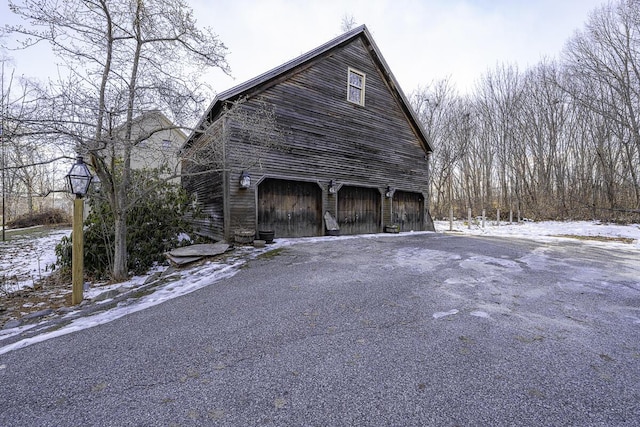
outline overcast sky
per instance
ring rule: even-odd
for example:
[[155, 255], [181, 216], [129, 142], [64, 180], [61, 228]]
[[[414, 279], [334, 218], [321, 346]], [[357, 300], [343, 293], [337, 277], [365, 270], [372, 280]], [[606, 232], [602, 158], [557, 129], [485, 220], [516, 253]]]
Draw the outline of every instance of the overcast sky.
[[[228, 59], [234, 78], [227, 77], [220, 72], [212, 72], [208, 78], [214, 89], [220, 92], [271, 69], [312, 49], [341, 34], [341, 22], [344, 16], [352, 16], [358, 25], [366, 25], [405, 93], [409, 94], [420, 86], [425, 86], [434, 80], [449, 77], [461, 93], [469, 91], [484, 72], [502, 63], [515, 64], [522, 70], [537, 63], [543, 57], [557, 58], [565, 43], [575, 30], [583, 28], [589, 15], [595, 8], [607, 4], [606, 0], [312, 0], [186, 0], [191, 4], [200, 25], [212, 27], [229, 49]], [[45, 56], [32, 54], [14, 55], [16, 70], [20, 75], [42, 74], [47, 68]], [[11, 18], [5, 0], [0, 9], [0, 22], [5, 23]]]

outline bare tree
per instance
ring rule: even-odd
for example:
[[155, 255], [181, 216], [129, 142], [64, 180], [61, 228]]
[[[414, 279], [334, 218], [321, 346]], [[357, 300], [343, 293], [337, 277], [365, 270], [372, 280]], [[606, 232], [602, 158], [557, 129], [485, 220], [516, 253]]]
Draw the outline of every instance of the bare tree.
[[426, 131], [427, 137], [434, 147], [431, 166], [432, 193], [435, 214], [442, 216], [453, 204], [454, 190], [458, 187], [455, 182], [459, 177], [460, 160], [466, 155], [469, 133], [469, 111], [464, 106], [453, 86], [448, 79], [431, 82], [429, 86], [419, 89], [410, 96], [411, 103]]
[[0, 75], [2, 97], [0, 107], [2, 121], [0, 125], [1, 141], [0, 163], [2, 178], [2, 192], [3, 226], [6, 222], [7, 218], [11, 218], [21, 213], [25, 213], [25, 209], [18, 206], [19, 202], [26, 200], [26, 211], [30, 214], [34, 212], [34, 201], [36, 197], [41, 195], [43, 187], [49, 184], [44, 182], [48, 177], [47, 170], [51, 159], [48, 145], [46, 140], [26, 136], [28, 132], [24, 125], [23, 118], [31, 113], [29, 104], [27, 100], [30, 95], [31, 85], [27, 80], [15, 78], [15, 69], [5, 73], [5, 64], [9, 60], [3, 60]]
[[566, 145], [569, 137], [564, 132], [568, 118], [568, 102], [565, 96], [555, 83], [560, 72], [557, 64], [551, 61], [544, 61], [526, 71], [523, 75], [523, 94], [521, 104], [521, 113], [518, 117], [519, 122], [518, 133], [518, 142], [514, 147], [514, 170], [517, 181], [518, 200], [532, 213], [538, 217], [562, 217], [569, 215], [569, 210], [566, 192], [567, 167], [569, 163]]
[[459, 97], [452, 85], [440, 83], [430, 85], [414, 94], [411, 100], [434, 146], [432, 161], [432, 206], [436, 215], [443, 215], [449, 205], [459, 212], [463, 207], [513, 209], [540, 219], [580, 218], [629, 219], [640, 212], [640, 52], [640, 0], [620, 0], [595, 10], [583, 30], [576, 33], [569, 41], [560, 60], [545, 59], [521, 72], [514, 65], [500, 64], [480, 77], [472, 94], [465, 98]]
[[[566, 79], [561, 86], [571, 97], [572, 101], [603, 119], [602, 125], [596, 128], [598, 137], [594, 139], [594, 147], [604, 174], [607, 198], [611, 209], [619, 209], [629, 202], [636, 210], [640, 209], [640, 60], [639, 54], [640, 44], [640, 0], [625, 0], [603, 6], [592, 13], [584, 31], [576, 33], [568, 42], [563, 57], [566, 70]], [[631, 200], [625, 200], [624, 192], [629, 194]]]
[[106, 193], [115, 217], [115, 230], [113, 278], [119, 281], [127, 277], [126, 213], [137, 201], [131, 199], [131, 151], [144, 140], [132, 130], [135, 118], [150, 110], [163, 110], [176, 123], [191, 123], [198, 116], [201, 106], [209, 97], [208, 88], [199, 83], [202, 72], [213, 67], [229, 73], [225, 59], [226, 48], [210, 28], [198, 29], [191, 10], [184, 0], [73, 0], [62, 2], [39, 0], [25, 0], [20, 3], [8, 2], [12, 11], [25, 20], [26, 26], [11, 26], [8, 31], [22, 36], [22, 47], [27, 48], [39, 42], [49, 43], [57, 57], [63, 62], [65, 72], [40, 95], [39, 116], [28, 124], [36, 132], [55, 134], [71, 142], [79, 153], [88, 155]]
[[487, 72], [482, 78], [478, 87], [477, 107], [487, 140], [485, 149], [487, 162], [495, 156], [495, 162], [492, 170], [487, 169], [484, 176], [485, 180], [484, 190], [486, 194], [486, 199], [489, 203], [493, 203], [493, 208], [511, 207], [516, 180], [516, 170], [514, 156], [516, 148], [519, 143], [518, 124], [522, 106], [522, 88], [521, 75], [516, 66], [510, 65], [502, 65], [493, 70]]
[[352, 14], [346, 14], [342, 16], [341, 24], [341, 28], [342, 32], [347, 32], [351, 30], [356, 26], [357, 22], [355, 18]]

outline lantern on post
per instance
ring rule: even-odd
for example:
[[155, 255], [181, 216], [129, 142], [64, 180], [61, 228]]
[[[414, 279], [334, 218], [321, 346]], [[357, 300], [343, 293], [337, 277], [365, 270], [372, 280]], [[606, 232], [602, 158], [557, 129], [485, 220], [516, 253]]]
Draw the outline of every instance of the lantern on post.
[[89, 186], [93, 177], [86, 164], [83, 160], [83, 156], [78, 156], [76, 162], [66, 176], [70, 192], [76, 195], [76, 198], [82, 198], [88, 192]]
[[78, 156], [76, 162], [72, 167], [66, 177], [70, 193], [75, 195], [73, 214], [72, 273], [72, 304], [75, 305], [83, 301], [83, 287], [84, 283], [83, 276], [84, 247], [83, 228], [83, 214], [84, 202], [82, 198], [87, 194], [93, 177], [87, 166], [84, 162], [82, 156]]

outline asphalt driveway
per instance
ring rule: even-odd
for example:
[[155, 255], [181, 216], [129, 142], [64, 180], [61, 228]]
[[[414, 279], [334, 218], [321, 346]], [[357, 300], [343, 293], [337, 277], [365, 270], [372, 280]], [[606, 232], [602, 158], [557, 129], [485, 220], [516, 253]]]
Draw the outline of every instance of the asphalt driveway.
[[193, 293], [106, 324], [0, 355], [0, 426], [114, 425], [168, 426], [177, 425], [274, 426], [545, 426], [640, 425], [640, 255], [637, 250], [597, 246], [567, 239], [556, 243], [426, 233], [296, 243], [250, 262], [238, 274]]

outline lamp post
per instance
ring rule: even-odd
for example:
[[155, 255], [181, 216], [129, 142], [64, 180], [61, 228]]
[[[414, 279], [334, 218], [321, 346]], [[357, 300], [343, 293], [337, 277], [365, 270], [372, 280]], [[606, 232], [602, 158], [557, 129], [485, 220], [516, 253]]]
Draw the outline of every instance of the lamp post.
[[72, 265], [72, 304], [75, 305], [81, 303], [83, 299], [83, 266], [84, 256], [83, 249], [84, 245], [83, 230], [83, 197], [87, 192], [93, 176], [84, 162], [82, 156], [78, 156], [76, 162], [72, 167], [66, 177], [68, 182], [70, 192], [76, 196], [74, 202], [73, 222]]

